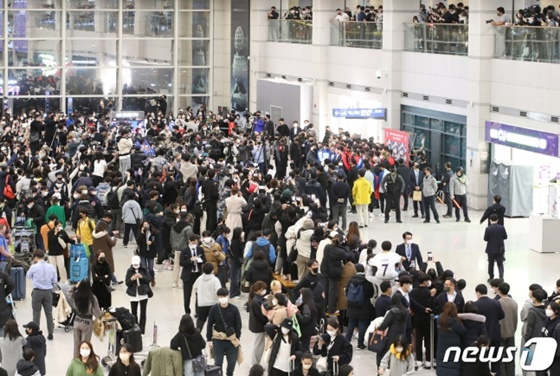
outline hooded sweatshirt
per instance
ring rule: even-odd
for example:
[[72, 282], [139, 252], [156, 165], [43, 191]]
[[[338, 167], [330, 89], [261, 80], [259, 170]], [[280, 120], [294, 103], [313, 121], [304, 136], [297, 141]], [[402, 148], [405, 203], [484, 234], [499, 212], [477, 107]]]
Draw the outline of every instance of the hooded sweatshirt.
[[35, 365], [33, 362], [22, 359], [18, 362], [16, 367], [17, 371], [16, 375], [23, 376], [41, 376], [41, 374], [39, 370]]
[[193, 233], [193, 229], [191, 224], [185, 221], [180, 221], [172, 226], [170, 236], [170, 241], [172, 249], [179, 251], [184, 249], [188, 247], [190, 237]]
[[217, 277], [213, 274], [203, 274], [197, 278], [193, 286], [193, 291], [197, 297], [197, 306], [200, 307], [204, 306], [205, 307], [212, 306], [218, 303], [217, 296], [217, 292], [220, 287], [221, 289], [221, 283]]

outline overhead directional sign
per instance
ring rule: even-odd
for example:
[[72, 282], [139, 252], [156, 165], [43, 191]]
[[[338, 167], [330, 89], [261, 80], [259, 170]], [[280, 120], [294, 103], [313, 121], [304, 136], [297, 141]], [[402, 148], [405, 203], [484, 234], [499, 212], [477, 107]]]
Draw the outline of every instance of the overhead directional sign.
[[336, 118], [359, 119], [379, 119], [386, 120], [386, 108], [351, 108], [347, 109], [339, 108], [332, 108], [332, 116]]

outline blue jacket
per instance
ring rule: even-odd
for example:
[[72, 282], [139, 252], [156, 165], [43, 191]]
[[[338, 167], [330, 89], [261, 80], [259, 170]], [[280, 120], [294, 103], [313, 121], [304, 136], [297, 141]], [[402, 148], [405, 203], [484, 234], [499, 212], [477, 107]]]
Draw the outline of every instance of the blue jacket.
[[[274, 265], [276, 260], [276, 254], [274, 246], [271, 244], [269, 240], [263, 237], [259, 237], [256, 241], [257, 246], [261, 248], [265, 247], [268, 242], [269, 248], [269, 252], [268, 257], [271, 264], [272, 265]], [[245, 258], [249, 259], [253, 257], [253, 250], [255, 246], [253, 245], [249, 250]]]

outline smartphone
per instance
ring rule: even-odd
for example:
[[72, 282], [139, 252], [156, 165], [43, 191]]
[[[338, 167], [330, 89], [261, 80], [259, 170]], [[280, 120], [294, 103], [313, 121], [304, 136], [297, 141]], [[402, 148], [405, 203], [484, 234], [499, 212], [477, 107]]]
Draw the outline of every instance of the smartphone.
[[311, 195], [312, 201], [315, 201], [316, 199], [316, 195], [314, 194]]
[[430, 251], [428, 252], [427, 253], [428, 257], [428, 261], [433, 261], [433, 259], [432, 252]]

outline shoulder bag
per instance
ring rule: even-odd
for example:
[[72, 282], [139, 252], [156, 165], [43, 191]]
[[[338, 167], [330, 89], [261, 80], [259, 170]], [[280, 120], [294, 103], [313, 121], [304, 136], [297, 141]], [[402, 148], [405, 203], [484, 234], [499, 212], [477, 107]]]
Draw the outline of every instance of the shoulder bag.
[[193, 358], [188, 342], [183, 333], [182, 336], [185, 343], [187, 351], [192, 361], [192, 365], [194, 373], [202, 372], [206, 369], [207, 361], [205, 355], [203, 354], [200, 355], [195, 358]]

